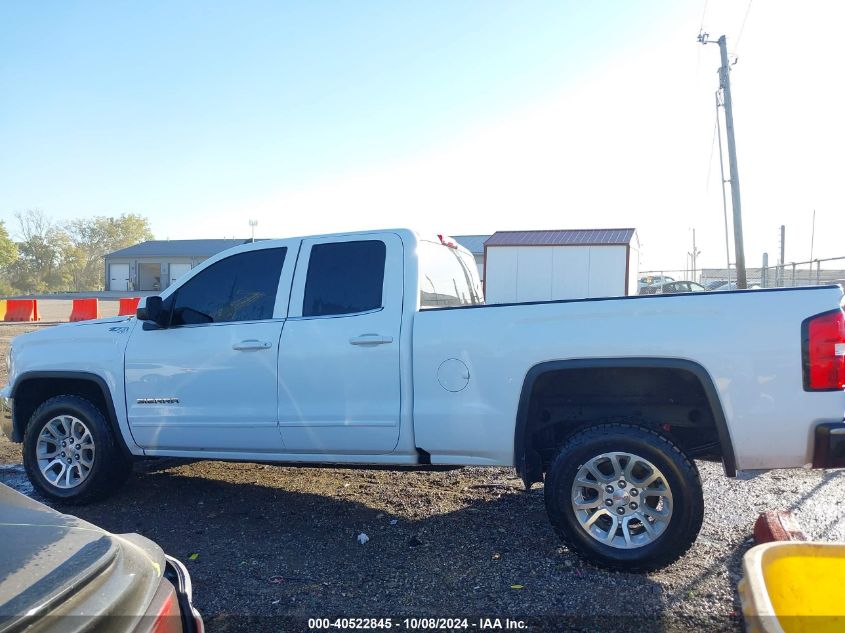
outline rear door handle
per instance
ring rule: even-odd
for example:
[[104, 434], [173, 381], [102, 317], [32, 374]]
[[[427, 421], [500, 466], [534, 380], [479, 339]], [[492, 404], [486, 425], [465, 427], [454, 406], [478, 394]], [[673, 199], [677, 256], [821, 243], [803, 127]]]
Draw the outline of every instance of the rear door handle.
[[265, 341], [261, 341], [254, 339], [250, 339], [241, 341], [232, 345], [232, 350], [242, 351], [246, 351], [268, 349], [272, 347], [272, 343]]
[[359, 336], [351, 338], [349, 341], [351, 345], [366, 346], [372, 346], [384, 344], [388, 344], [393, 342], [393, 338], [389, 336], [385, 336], [376, 334], [364, 334]]

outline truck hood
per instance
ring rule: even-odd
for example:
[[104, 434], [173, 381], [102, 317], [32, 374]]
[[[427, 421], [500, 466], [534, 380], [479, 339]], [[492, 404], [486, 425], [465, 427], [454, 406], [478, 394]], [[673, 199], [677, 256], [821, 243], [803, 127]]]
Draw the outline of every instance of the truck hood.
[[131, 616], [143, 613], [160, 583], [165, 564], [164, 554], [157, 545], [138, 535], [114, 535], [78, 518], [60, 513], [0, 484], [0, 612], [0, 632], [18, 631], [32, 626], [35, 631], [47, 625], [57, 616], [94, 616], [104, 613]]
[[124, 335], [135, 322], [135, 318], [130, 316], [116, 316], [92, 320], [69, 323], [63, 323], [50, 327], [44, 327], [17, 336], [13, 341], [13, 345], [23, 345], [33, 342], [59, 338], [64, 339], [82, 337], [86, 338], [103, 336], [106, 332], [116, 336]]

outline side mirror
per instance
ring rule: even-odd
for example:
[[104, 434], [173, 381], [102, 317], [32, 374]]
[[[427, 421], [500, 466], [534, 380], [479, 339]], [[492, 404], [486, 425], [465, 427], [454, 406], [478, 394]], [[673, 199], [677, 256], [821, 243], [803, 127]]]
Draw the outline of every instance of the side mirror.
[[164, 308], [161, 296], [151, 296], [146, 298], [145, 304], [137, 309], [136, 315], [139, 321], [151, 321], [162, 327], [167, 327], [169, 319], [169, 314]]

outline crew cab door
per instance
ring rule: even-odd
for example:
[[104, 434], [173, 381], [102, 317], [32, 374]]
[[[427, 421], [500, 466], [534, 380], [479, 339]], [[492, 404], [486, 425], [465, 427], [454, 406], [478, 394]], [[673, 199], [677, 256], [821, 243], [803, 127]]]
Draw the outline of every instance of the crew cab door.
[[137, 323], [125, 351], [126, 395], [129, 427], [136, 442], [145, 449], [169, 451], [202, 451], [281, 452], [282, 445], [277, 422], [277, 352], [287, 307], [287, 301], [298, 242], [292, 247], [275, 245], [231, 254], [199, 269], [164, 297], [164, 306], [171, 314], [169, 327], [161, 328], [149, 323]]
[[391, 452], [398, 442], [400, 415], [400, 385], [399, 346], [403, 299], [403, 244], [395, 234], [379, 234], [309, 239], [303, 241], [291, 294], [290, 310], [279, 349], [279, 421], [286, 452], [333, 454], [371, 454]]

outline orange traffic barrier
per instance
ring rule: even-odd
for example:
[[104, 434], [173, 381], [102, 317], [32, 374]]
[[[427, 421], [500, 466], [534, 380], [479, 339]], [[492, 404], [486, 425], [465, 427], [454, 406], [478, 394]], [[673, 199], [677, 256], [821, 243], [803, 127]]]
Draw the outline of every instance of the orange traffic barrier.
[[118, 316], [135, 316], [140, 299], [137, 297], [119, 298], [119, 309]]
[[40, 320], [38, 313], [38, 307], [37, 300], [33, 299], [28, 299], [24, 300], [18, 299], [9, 299], [6, 303], [7, 308], [4, 317], [4, 321], [36, 321]]
[[73, 305], [69, 320], [73, 322], [100, 318], [98, 302], [98, 298], [87, 298], [83, 299], [73, 299]]

